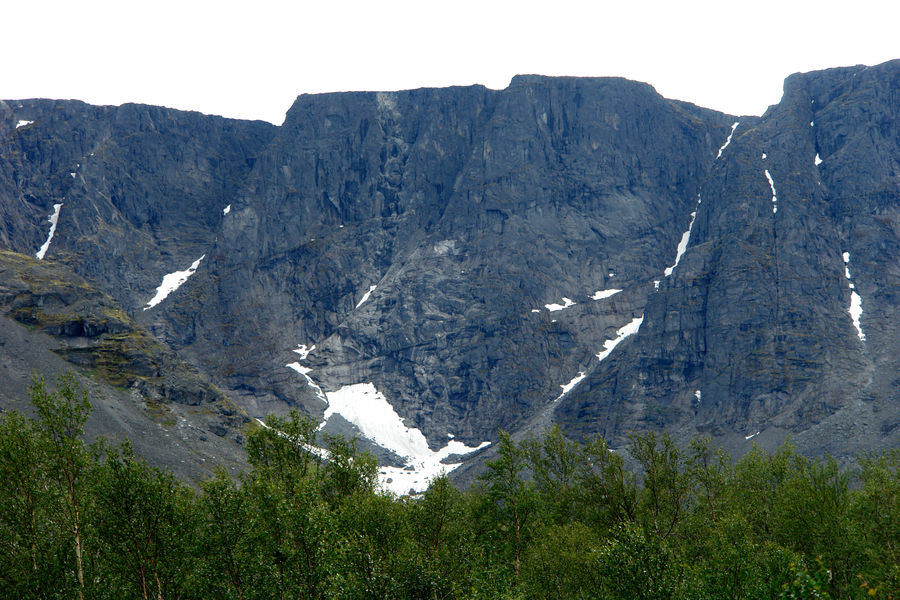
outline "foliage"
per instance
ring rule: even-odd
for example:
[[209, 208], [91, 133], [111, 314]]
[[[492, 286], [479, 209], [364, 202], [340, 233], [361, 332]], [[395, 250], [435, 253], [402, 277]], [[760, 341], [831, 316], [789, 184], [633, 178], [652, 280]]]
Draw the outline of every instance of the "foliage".
[[860, 457], [857, 470], [842, 469], [833, 458], [812, 459], [799, 455], [789, 443], [771, 452], [756, 448], [736, 462], [703, 437], [682, 448], [668, 434], [636, 433], [627, 450], [638, 466], [634, 470], [599, 437], [576, 443], [557, 429], [519, 441], [500, 431], [495, 455], [472, 490], [461, 491], [446, 477], [436, 478], [422, 496], [398, 498], [378, 491], [374, 458], [356, 450], [352, 441], [320, 435], [314, 423], [295, 412], [251, 431], [246, 447], [252, 469], [237, 480], [220, 469], [196, 490], [136, 457], [130, 445], [84, 444], [83, 427], [91, 409], [86, 391], [72, 375], [65, 375], [50, 390], [38, 376], [31, 389], [34, 417], [12, 412], [0, 416], [0, 598], [280, 599], [343, 598], [475, 599], [588, 598], [686, 599], [703, 598], [890, 598], [900, 596], [900, 449]]

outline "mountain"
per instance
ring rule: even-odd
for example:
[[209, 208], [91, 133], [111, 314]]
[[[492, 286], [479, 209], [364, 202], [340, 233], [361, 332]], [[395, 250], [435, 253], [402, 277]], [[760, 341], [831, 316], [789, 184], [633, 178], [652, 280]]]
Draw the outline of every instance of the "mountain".
[[[601, 433], [620, 449], [633, 429], [668, 429], [682, 439], [700, 432], [739, 454], [755, 443], [773, 447], [789, 435], [803, 451], [849, 458], [860, 450], [895, 445], [900, 414], [896, 407], [898, 240], [900, 61], [793, 75], [786, 80], [783, 100], [760, 117], [734, 117], [662, 97], [646, 84], [611, 78], [516, 77], [504, 91], [473, 87], [299, 96], [280, 127], [147, 106], [95, 107], [72, 101], [28, 100], [0, 102], [0, 241], [11, 264], [88, 291], [53, 295], [70, 322], [114, 311], [116, 326], [75, 332], [34, 315], [45, 300], [26, 276], [6, 294], [4, 327], [22, 336], [41, 334], [54, 354], [108, 384], [118, 376], [97, 367], [94, 348], [122, 338], [121, 327], [146, 341], [153, 369], [111, 384], [128, 390], [138, 415], [149, 398], [163, 407], [201, 407], [184, 413], [185, 424], [213, 434], [230, 457], [256, 418], [297, 408], [335, 432], [359, 434], [377, 452], [395, 491], [416, 488], [449, 461], [477, 463], [500, 427], [522, 435], [558, 422], [571, 437]], [[121, 366], [149, 362], [132, 351]]]

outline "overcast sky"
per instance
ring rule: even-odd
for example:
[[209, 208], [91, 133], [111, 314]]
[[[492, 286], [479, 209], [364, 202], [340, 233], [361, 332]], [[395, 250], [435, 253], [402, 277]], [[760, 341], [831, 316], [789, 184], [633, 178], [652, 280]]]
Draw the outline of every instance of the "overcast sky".
[[649, 2], [639, 0], [514, 2], [483, 0], [352, 1], [337, 0], [299, 1], [91, 0], [33, 0], [3, 6], [0, 39], [0, 98], [74, 98], [97, 104], [148, 103], [239, 118], [262, 119], [279, 125], [295, 97], [302, 93], [357, 90], [390, 90], [480, 83], [501, 90], [516, 73], [592, 76], [621, 76], [650, 83], [663, 95], [735, 114], [759, 114], [780, 99], [783, 79], [793, 72], [857, 64], [874, 64], [900, 57], [900, 2], [863, 0], [850, 2], [767, 0], [748, 3], [725, 0]]

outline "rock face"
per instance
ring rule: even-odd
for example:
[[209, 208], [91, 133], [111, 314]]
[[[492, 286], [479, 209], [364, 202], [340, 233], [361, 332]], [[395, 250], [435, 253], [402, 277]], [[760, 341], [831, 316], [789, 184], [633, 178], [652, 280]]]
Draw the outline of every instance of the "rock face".
[[[858, 67], [791, 76], [786, 82], [783, 100], [759, 119], [741, 120], [731, 143], [710, 169], [686, 254], [676, 270], [648, 298], [641, 333], [612, 360], [600, 367], [556, 413], [573, 434], [597, 429], [613, 437], [636, 427], [667, 427], [709, 433], [740, 449], [768, 436], [778, 441], [788, 432], [804, 450], [850, 456], [861, 448], [897, 443], [897, 303], [898, 247], [897, 240], [900, 158], [897, 94], [900, 83], [900, 62], [870, 68]], [[851, 312], [855, 294], [863, 312], [857, 330]]]
[[[31, 257], [48, 241], [53, 213], [57, 222], [43, 259], [64, 264], [110, 297], [127, 316], [253, 417], [297, 407], [318, 418], [325, 414], [327, 394], [370, 382], [410, 428], [420, 429], [434, 451], [453, 437], [471, 447], [494, 438], [497, 428], [525, 431], [557, 421], [573, 436], [600, 432], [619, 445], [634, 428], [668, 428], [684, 436], [701, 431], [740, 452], [755, 442], [776, 444], [788, 434], [806, 451], [845, 454], [897, 441], [897, 320], [898, 238], [900, 62], [790, 76], [782, 102], [760, 117], [734, 117], [660, 97], [650, 86], [619, 79], [517, 77], [501, 92], [474, 87], [298, 97], [281, 128], [144, 106], [94, 107], [75, 102], [9, 101], [0, 104], [0, 245]], [[168, 273], [184, 279], [161, 302], [148, 307]]]

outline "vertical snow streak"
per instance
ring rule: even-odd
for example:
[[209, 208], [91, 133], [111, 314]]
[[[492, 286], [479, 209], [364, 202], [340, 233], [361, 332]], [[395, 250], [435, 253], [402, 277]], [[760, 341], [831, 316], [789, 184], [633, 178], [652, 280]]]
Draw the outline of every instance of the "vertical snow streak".
[[37, 252], [35, 256], [40, 260], [43, 260], [56, 230], [60, 213], [60, 210], [63, 205], [62, 203], [53, 204], [54, 212], [49, 216], [48, 220], [51, 224], [47, 239]]
[[738, 120], [731, 125], [731, 131], [728, 136], [724, 144], [720, 148], [717, 155], [716, 160], [722, 156], [723, 151], [727, 148], [731, 141], [734, 133], [739, 124]]
[[768, 170], [765, 170], [765, 175], [769, 183], [772, 193], [773, 210], [773, 214], [777, 213], [777, 196], [775, 187], [773, 179]]
[[851, 302], [848, 311], [851, 317], [854, 326], [857, 331], [860, 340], [865, 342], [866, 336], [862, 330], [860, 321], [863, 310], [861, 303], [861, 297], [856, 291], [855, 285], [852, 281], [849, 269], [850, 252], [844, 252], [842, 256], [845, 267], [845, 277], [848, 281], [851, 292]]
[[[696, 209], [691, 214], [691, 219], [688, 230], [684, 232], [676, 250], [676, 256], [674, 264], [664, 270], [664, 275], [668, 278], [678, 265], [687, 248], [695, 219], [696, 218], [697, 210]], [[698, 193], [698, 200], [697, 205], [698, 209], [702, 201]]]
[[[687, 248], [695, 219], [699, 207], [702, 202], [701, 196], [698, 192], [697, 208], [691, 214], [691, 219], [688, 230], [684, 232], [676, 250], [676, 256], [674, 264], [663, 271], [666, 277], [670, 276], [679, 263]], [[732, 124], [730, 132], [725, 142], [719, 149], [716, 159], [720, 158], [723, 152], [731, 142], [733, 135], [741, 122], [737, 121]], [[658, 289], [658, 283], [655, 282], [655, 288]]]

